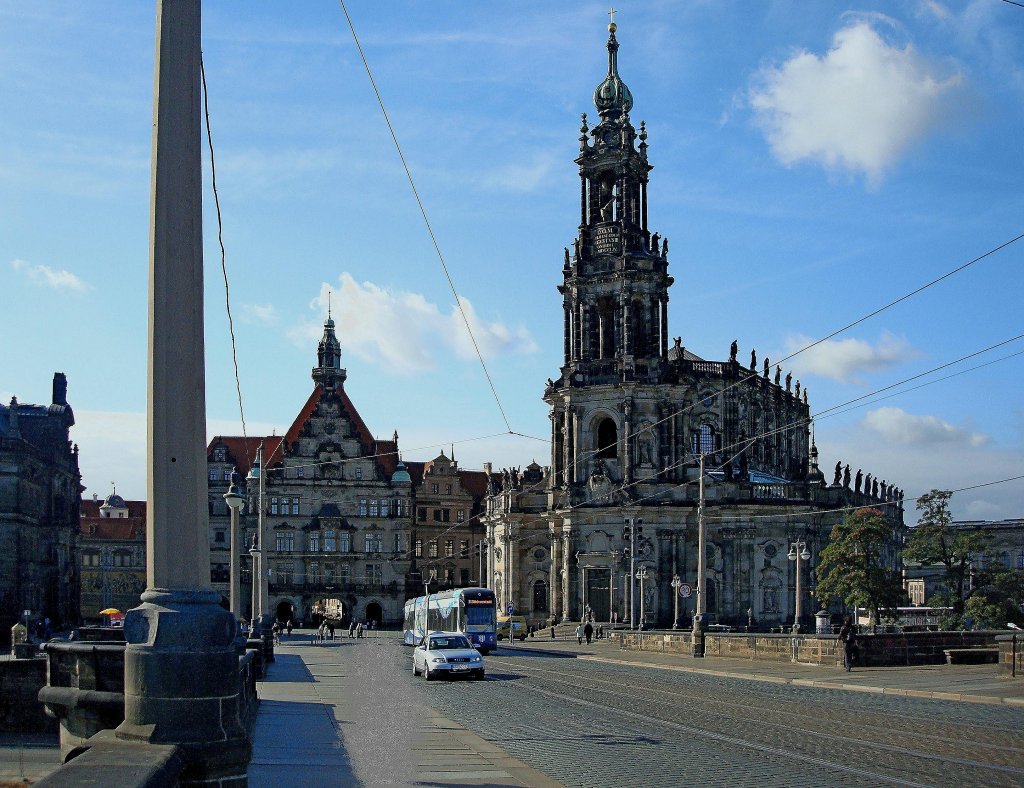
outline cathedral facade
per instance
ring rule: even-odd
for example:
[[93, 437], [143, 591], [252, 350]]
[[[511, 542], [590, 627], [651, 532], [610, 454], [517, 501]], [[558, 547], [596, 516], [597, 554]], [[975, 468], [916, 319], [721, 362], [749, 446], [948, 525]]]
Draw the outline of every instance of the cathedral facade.
[[[706, 608], [713, 622], [776, 625], [794, 621], [797, 566], [801, 566], [804, 626], [819, 607], [812, 602], [818, 556], [846, 507], [878, 505], [894, 524], [893, 562], [903, 521], [895, 487], [857, 475], [855, 485], [839, 465], [830, 485], [818, 468], [806, 388], [753, 352], [741, 363], [735, 341], [726, 360], [706, 360], [668, 338], [669, 245], [648, 223], [648, 136], [643, 122], [637, 130], [629, 119], [634, 99], [618, 72], [615, 24], [609, 26], [608, 73], [593, 95], [600, 120], [591, 128], [583, 115], [579, 151], [580, 219], [572, 250], [565, 249], [559, 290], [563, 300], [563, 362], [557, 378], [549, 380], [543, 396], [551, 411], [551, 465], [505, 470], [491, 487], [484, 519], [489, 543], [488, 580], [504, 610], [511, 604], [534, 623], [572, 621], [591, 615], [598, 621], [629, 621], [631, 611], [648, 626], [686, 625], [696, 606], [699, 488], [703, 487], [706, 528]], [[794, 544], [805, 545], [809, 560], [788, 560]]]

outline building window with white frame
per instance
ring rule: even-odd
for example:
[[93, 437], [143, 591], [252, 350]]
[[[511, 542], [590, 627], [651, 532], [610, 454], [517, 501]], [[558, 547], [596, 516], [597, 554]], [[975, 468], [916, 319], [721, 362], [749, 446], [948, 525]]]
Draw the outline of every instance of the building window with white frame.
[[291, 515], [300, 515], [300, 501], [299, 497], [292, 497], [291, 502]]
[[423, 558], [423, 539], [416, 539], [414, 543], [414, 556], [417, 558]]
[[457, 522], [461, 523], [465, 522], [465, 510], [459, 509], [461, 510], [457, 510]]
[[366, 499], [360, 499], [358, 509], [358, 513], [360, 517], [366, 517], [368, 512], [368, 503]]
[[279, 514], [279, 500], [277, 496], [273, 496], [270, 500], [270, 514], [275, 515]]
[[379, 564], [367, 564], [365, 568], [365, 579], [367, 584], [374, 585], [380, 585], [382, 581], [382, 566]]
[[369, 516], [375, 518], [379, 516], [379, 508], [377, 499], [371, 499], [369, 503]]
[[326, 531], [324, 534], [324, 552], [335, 552], [337, 548], [336, 545], [335, 531]]
[[308, 548], [310, 552], [319, 552], [320, 548], [320, 533], [316, 531], [311, 531], [308, 536]]
[[346, 553], [351, 552], [351, 534], [347, 532], [341, 532], [338, 539], [339, 545], [339, 552]]
[[379, 533], [366, 533], [364, 539], [364, 548], [366, 553], [378, 553], [382, 552], [382, 535]]
[[446, 558], [452, 558], [454, 555], [454, 541], [450, 539], [445, 541], [444, 550], [444, 554]]
[[438, 544], [437, 540], [431, 540], [428, 544], [428, 557], [432, 558], [436, 558], [438, 555]]

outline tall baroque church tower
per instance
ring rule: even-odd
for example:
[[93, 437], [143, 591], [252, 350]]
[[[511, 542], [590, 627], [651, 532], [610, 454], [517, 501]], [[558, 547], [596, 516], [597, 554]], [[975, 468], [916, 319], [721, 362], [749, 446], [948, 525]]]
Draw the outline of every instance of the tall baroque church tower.
[[[668, 241], [648, 227], [648, 136], [643, 121], [637, 131], [630, 118], [634, 98], [619, 74], [615, 23], [609, 25], [608, 72], [593, 94], [600, 120], [591, 128], [584, 114], [580, 139], [580, 222], [572, 250], [565, 249], [559, 291], [563, 298], [563, 365], [543, 394], [551, 412], [551, 466], [507, 470], [487, 501], [488, 577], [503, 609], [512, 604], [533, 622], [577, 621], [590, 613], [597, 621], [644, 619], [647, 626], [673, 625], [677, 608], [673, 579], [696, 586], [697, 518], [700, 455], [705, 457], [708, 517], [707, 610], [718, 621], [780, 624], [794, 619], [796, 567], [786, 556], [793, 541], [806, 541], [812, 558], [801, 563], [804, 625], [809, 625], [815, 565], [839, 515], [826, 510], [893, 500], [893, 485], [850, 485], [849, 467], [826, 485], [811, 437], [807, 390], [751, 351], [749, 365], [740, 365], [736, 341], [723, 361], [706, 360], [684, 348], [680, 337], [670, 347], [668, 328], [669, 287]], [[627, 520], [643, 522], [634, 545], [633, 572], [645, 568], [643, 591], [629, 572]], [[694, 611], [693, 597], [677, 600], [681, 626]], [[902, 527], [902, 510], [888, 505], [895, 529]]]

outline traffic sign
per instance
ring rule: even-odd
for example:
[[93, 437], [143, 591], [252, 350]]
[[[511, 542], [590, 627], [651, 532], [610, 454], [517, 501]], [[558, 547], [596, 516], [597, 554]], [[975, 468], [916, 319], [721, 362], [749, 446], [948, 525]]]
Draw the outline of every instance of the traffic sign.
[[683, 582], [685, 583], [680, 584], [678, 594], [679, 592], [680, 597], [688, 598], [692, 595], [693, 591], [692, 587], [689, 583]]
[[509, 603], [507, 607], [507, 614], [510, 615], [510, 616], [514, 614], [515, 610], [515, 606], [513, 603]]

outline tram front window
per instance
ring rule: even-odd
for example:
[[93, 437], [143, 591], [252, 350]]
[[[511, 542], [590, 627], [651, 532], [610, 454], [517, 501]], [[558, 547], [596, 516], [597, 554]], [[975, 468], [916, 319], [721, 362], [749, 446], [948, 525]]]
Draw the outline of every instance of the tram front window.
[[466, 611], [466, 631], [471, 632], [493, 631], [495, 626], [495, 615], [493, 607], [479, 607], [469, 606]]

